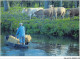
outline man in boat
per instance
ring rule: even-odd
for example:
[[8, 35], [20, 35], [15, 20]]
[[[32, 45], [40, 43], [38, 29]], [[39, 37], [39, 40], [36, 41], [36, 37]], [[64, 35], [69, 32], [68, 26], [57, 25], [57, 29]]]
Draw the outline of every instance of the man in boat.
[[21, 44], [25, 45], [25, 26], [24, 28], [23, 23], [18, 24], [21, 26], [17, 29], [16, 36], [17, 34], [20, 41], [20, 45]]

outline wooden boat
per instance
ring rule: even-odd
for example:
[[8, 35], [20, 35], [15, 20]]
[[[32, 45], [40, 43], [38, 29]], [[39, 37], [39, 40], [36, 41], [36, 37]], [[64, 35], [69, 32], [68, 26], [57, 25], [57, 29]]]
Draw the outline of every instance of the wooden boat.
[[[16, 48], [28, 48], [28, 42], [27, 43], [25, 43], [25, 45], [22, 45], [20, 43], [18, 43], [15, 41], [16, 39], [15, 38], [10, 38], [9, 36], [8, 37], [7, 36], [5, 41], [7, 42], [5, 43], [7, 46], [16, 47]], [[9, 41], [11, 39], [12, 41], [14, 41], [14, 42]], [[16, 42], [15, 44], [14, 42]], [[14, 40], [15, 39], [15, 40]]]
[[28, 45], [27, 45], [15, 44], [10, 42], [6, 42], [6, 45], [9, 46], [17, 48], [28, 48]]

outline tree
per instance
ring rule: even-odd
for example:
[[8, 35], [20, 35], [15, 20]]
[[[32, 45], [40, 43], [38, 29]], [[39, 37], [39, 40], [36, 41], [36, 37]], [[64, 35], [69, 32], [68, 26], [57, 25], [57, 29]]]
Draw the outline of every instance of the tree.
[[7, 0], [3, 0], [4, 7], [4, 11], [8, 11], [9, 7], [9, 2]]
[[39, 7], [41, 7], [41, 1], [39, 1]]
[[20, 4], [21, 4], [21, 7], [23, 7], [23, 2], [24, 4], [25, 0], [22, 0]]
[[14, 2], [10, 1], [9, 2], [10, 7], [12, 7], [12, 3]]
[[67, 8], [73, 8], [74, 3], [72, 2], [74, 1], [70, 1], [68, 6], [70, 7]]
[[79, 1], [77, 1], [77, 8], [79, 5]]
[[60, 0], [60, 7], [62, 7], [62, 0]]
[[75, 8], [77, 8], [77, 1], [73, 1], [75, 2]]
[[52, 5], [54, 5], [54, 1], [52, 1]]
[[44, 2], [44, 6], [45, 10], [47, 8], [49, 8], [49, 2], [50, 1], [46, 0]]

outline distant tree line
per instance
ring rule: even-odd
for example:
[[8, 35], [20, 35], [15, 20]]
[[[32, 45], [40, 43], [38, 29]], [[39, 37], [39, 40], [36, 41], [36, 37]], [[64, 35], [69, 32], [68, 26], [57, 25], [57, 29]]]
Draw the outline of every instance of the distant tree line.
[[12, 1], [5, 0], [1, 1], [1, 7], [8, 7], [6, 6], [10, 7], [14, 7], [16, 6], [20, 7], [18, 6], [23, 7], [41, 7], [48, 8], [48, 5], [54, 5], [54, 7], [62, 7], [60, 6], [67, 8], [75, 8], [79, 6], [79, 1], [61, 1], [63, 0], [57, 1], [51, 1], [47, 0], [41, 1], [32, 1], [34, 0], [30, 1], [23, 0], [21, 1]]

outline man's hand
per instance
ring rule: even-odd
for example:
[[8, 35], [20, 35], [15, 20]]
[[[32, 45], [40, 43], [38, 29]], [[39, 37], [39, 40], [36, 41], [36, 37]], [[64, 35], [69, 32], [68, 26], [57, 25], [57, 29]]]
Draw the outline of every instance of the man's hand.
[[15, 37], [17, 38], [17, 34]]

